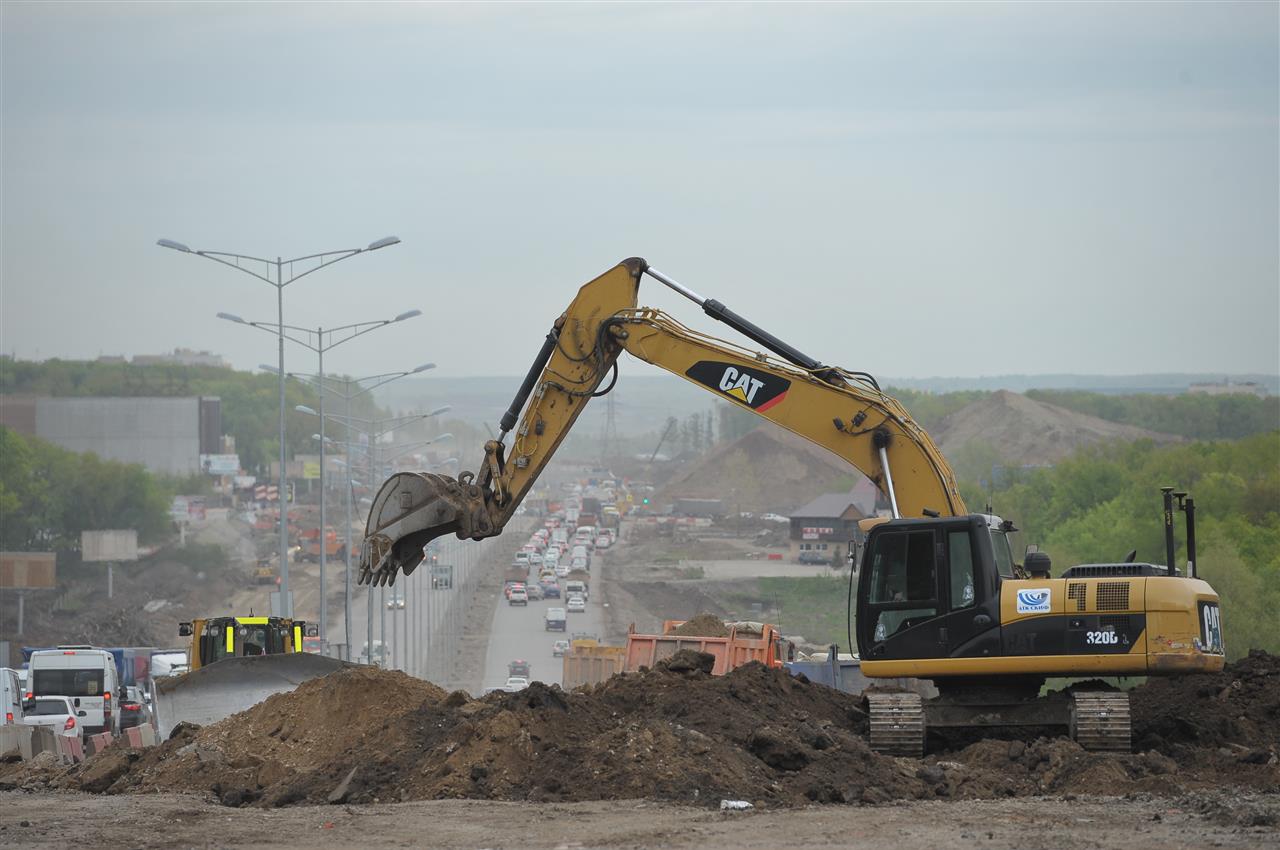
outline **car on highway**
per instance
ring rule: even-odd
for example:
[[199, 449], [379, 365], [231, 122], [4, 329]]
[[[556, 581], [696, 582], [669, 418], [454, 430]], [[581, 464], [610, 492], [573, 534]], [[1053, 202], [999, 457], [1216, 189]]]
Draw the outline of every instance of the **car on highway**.
[[508, 596], [508, 600], [509, 606], [520, 605], [528, 606], [529, 598], [525, 586], [517, 586], [512, 588]]
[[150, 708], [144, 696], [142, 689], [136, 686], [126, 686], [124, 696], [120, 704], [121, 715], [120, 720], [121, 729], [125, 729], [150, 724]]
[[545, 599], [561, 599], [561, 590], [559, 584], [555, 581], [554, 576], [547, 580], [542, 581], [540, 585]]
[[566, 604], [566, 608], [569, 613], [585, 613], [586, 607], [586, 599], [580, 595], [573, 595], [568, 597]]
[[567, 576], [571, 569], [570, 564], [560, 563], [555, 569], [555, 576], [558, 578], [563, 578]]
[[579, 580], [565, 581], [564, 590], [566, 598], [577, 595], [582, 597], [584, 601], [589, 599], [588, 585], [584, 582]]
[[597, 536], [595, 543], [595, 548], [598, 550], [602, 550], [607, 549], [611, 546], [612, 542], [611, 538], [607, 535], [601, 535]]
[[514, 693], [529, 687], [529, 681], [527, 677], [511, 676], [506, 681], [503, 687], [503, 690]]
[[509, 599], [513, 589], [517, 588], [525, 588], [525, 582], [517, 580], [509, 580], [504, 583], [504, 595]]
[[570, 645], [568, 640], [562, 639], [558, 639], [552, 645], [552, 652], [554, 657], [562, 657], [569, 652]]
[[545, 631], [566, 631], [566, 609], [559, 607], [547, 609], [545, 616]]
[[540, 583], [534, 582], [526, 586], [527, 599], [536, 601], [544, 599], [544, 594]]
[[832, 556], [825, 552], [809, 550], [799, 552], [798, 559], [798, 563], [808, 565], [829, 565], [832, 560]]
[[56, 734], [68, 737], [78, 737], [83, 733], [78, 718], [86, 717], [87, 711], [78, 710], [73, 706], [71, 697], [63, 696], [41, 696], [27, 702], [22, 720], [23, 724], [34, 726], [44, 726], [53, 730]]
[[517, 659], [508, 663], [508, 671], [509, 677], [522, 677], [527, 679], [530, 675], [530, 664], [525, 660]]
[[589, 569], [589, 559], [582, 557], [574, 557], [568, 567], [572, 570], [585, 570]]

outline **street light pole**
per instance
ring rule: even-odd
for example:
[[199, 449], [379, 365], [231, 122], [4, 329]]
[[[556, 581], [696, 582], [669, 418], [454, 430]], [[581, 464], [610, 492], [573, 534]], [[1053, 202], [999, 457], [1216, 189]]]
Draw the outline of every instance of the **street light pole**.
[[[352, 256], [397, 244], [400, 240], [392, 235], [370, 243], [367, 247], [326, 252], [298, 257], [286, 261], [278, 255], [275, 261], [244, 255], [214, 251], [194, 251], [182, 243], [167, 239], [157, 240], [158, 246], [203, 257], [246, 273], [275, 287], [277, 291], [278, 321], [279, 420], [280, 462], [278, 481], [280, 584], [280, 614], [289, 618], [293, 617], [292, 601], [289, 589], [287, 511], [286, 502], [287, 491], [286, 406], [283, 306], [283, 291], [284, 287], [308, 274]], [[296, 274], [292, 272], [294, 264], [316, 261], [315, 265]], [[260, 263], [265, 267], [264, 274], [244, 267], [241, 262]], [[287, 281], [283, 276], [283, 268], [286, 263], [291, 267], [291, 276]], [[275, 281], [271, 279], [270, 268], [275, 265]]]

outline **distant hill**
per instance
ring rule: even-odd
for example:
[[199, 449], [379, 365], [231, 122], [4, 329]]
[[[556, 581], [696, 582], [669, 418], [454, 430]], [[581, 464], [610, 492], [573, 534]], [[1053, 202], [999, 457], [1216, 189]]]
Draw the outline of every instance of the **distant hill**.
[[1109, 421], [1031, 399], [1013, 392], [999, 391], [979, 399], [944, 419], [932, 436], [952, 463], [971, 443], [982, 442], [993, 448], [1004, 463], [1012, 465], [1053, 465], [1083, 446], [1114, 440], [1150, 439], [1158, 443], [1178, 442], [1182, 438]]
[[722, 499], [727, 511], [775, 512], [784, 514], [824, 493], [849, 491], [863, 477], [856, 469], [833, 454], [772, 424], [766, 424], [729, 443], [718, 446], [706, 455], [690, 462], [666, 482], [655, 498], [661, 506], [681, 497]]

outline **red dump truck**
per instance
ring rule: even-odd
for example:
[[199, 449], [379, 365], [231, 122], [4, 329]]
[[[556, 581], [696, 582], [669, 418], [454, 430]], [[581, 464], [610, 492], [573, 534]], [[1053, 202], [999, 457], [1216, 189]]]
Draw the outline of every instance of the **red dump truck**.
[[636, 671], [642, 666], [652, 667], [656, 662], [669, 657], [683, 648], [711, 654], [716, 660], [712, 671], [713, 675], [720, 675], [752, 661], [758, 661], [770, 667], [781, 667], [790, 655], [790, 643], [783, 638], [774, 625], [746, 622], [727, 624], [730, 634], [726, 637], [681, 636], [674, 633], [685, 621], [669, 620], [664, 623], [662, 635], [636, 634], [634, 624], [629, 631], [624, 664], [624, 671]]
[[637, 634], [634, 624], [630, 627], [626, 647], [575, 645], [563, 658], [562, 686], [567, 689], [584, 684], [603, 682], [617, 672], [636, 672], [642, 667], [649, 667], [683, 649], [707, 653], [716, 658], [711, 674], [720, 675], [753, 661], [758, 661], [770, 667], [781, 667], [793, 654], [792, 646], [773, 625], [750, 622], [727, 623], [728, 637], [710, 637], [673, 634], [686, 620], [669, 620], [664, 622], [662, 635]]

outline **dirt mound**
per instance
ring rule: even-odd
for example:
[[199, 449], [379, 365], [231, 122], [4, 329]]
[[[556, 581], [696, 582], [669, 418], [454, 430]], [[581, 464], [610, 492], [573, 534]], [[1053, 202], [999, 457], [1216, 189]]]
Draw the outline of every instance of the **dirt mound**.
[[1052, 464], [1062, 460], [1082, 446], [1114, 440], [1152, 439], [1159, 443], [1177, 442], [1180, 438], [1102, 419], [1031, 399], [1018, 393], [999, 391], [982, 398], [946, 417], [932, 435], [946, 457], [955, 458], [964, 446], [978, 441], [995, 448], [1003, 462], [1024, 465]]
[[[725, 499], [725, 508], [734, 511], [766, 512], [771, 511], [785, 513], [825, 492], [847, 491], [862, 477], [858, 471], [834, 454], [772, 424], [765, 423], [739, 438], [714, 450], [684, 467], [663, 486], [655, 499], [660, 503], [672, 502], [679, 497]], [[732, 493], [731, 501], [724, 497]]]
[[688, 620], [673, 630], [672, 634], [682, 636], [719, 637], [729, 637], [730, 631], [723, 620], [713, 614], [703, 612]]
[[706, 673], [709, 655], [684, 651], [642, 673], [622, 674], [572, 692], [537, 683], [522, 691], [472, 699], [393, 672], [364, 668], [336, 672], [204, 729], [185, 728], [163, 745], [139, 752], [117, 746], [70, 770], [33, 766], [0, 777], [0, 788], [64, 788], [103, 793], [181, 791], [213, 794], [226, 805], [365, 802], [456, 797], [550, 802], [644, 798], [714, 806], [723, 798], [748, 800], [759, 806], [933, 798], [970, 799], [1013, 795], [1152, 792], [1165, 794], [1214, 787], [1274, 788], [1279, 784], [1280, 660], [1258, 652], [1219, 675], [1154, 681], [1134, 691], [1136, 754], [1092, 755], [1068, 739], [985, 740], [922, 759], [890, 758], [869, 751], [860, 699], [753, 662], [717, 678]]
[[1144, 686], [1133, 691], [1131, 697], [1134, 719], [1134, 739], [1137, 746], [1179, 756], [1190, 747], [1235, 750], [1271, 746], [1280, 750], [1280, 658], [1255, 649], [1245, 658], [1230, 665], [1221, 673], [1169, 678], [1152, 678]]

